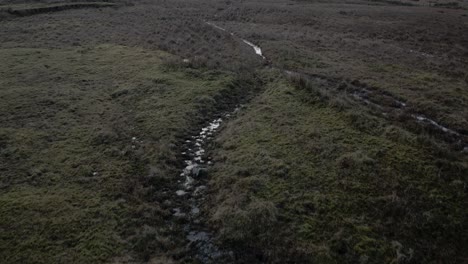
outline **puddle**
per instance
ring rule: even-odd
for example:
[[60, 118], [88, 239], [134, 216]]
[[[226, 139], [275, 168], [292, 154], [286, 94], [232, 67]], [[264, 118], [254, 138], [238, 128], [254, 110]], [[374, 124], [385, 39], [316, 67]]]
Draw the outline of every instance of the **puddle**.
[[264, 59], [266, 59], [265, 56], [263, 56], [262, 51], [260, 47], [244, 39], [243, 38], [243, 42], [248, 45], [252, 47], [257, 55], [262, 57]]
[[[255, 52], [255, 54], [263, 58], [264, 59], [266, 59], [267, 58], [263, 55], [262, 50], [260, 47], [247, 40], [243, 39], [241, 39], [244, 43], [253, 48]], [[205, 21], [206, 24], [211, 26], [222, 31], [227, 32], [228, 32], [227, 30], [213, 23]], [[231, 36], [235, 36], [236, 35], [232, 32], [229, 32]]]
[[453, 134], [454, 135], [459, 135], [459, 133], [441, 125], [437, 123], [437, 122], [422, 115], [412, 115], [416, 120], [423, 123], [427, 123], [437, 128], [445, 133]]
[[205, 21], [205, 23], [209, 25], [222, 31], [228, 32], [227, 31], [227, 30], [210, 22]]

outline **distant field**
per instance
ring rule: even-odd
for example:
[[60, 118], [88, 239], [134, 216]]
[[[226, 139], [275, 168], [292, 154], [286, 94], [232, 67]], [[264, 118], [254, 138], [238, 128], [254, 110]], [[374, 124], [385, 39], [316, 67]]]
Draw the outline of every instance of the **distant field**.
[[[468, 169], [468, 1], [264, 0], [259, 1], [157, 0], [94, 2], [13, 0], [0, 2], [0, 235], [0, 257], [2, 263], [422, 263], [463, 263], [467, 261], [468, 215], [467, 183]], [[196, 199], [195, 191], [179, 196], [189, 144], [204, 144], [206, 162], [196, 174], [195, 182], [206, 191]], [[224, 120], [213, 139], [201, 143], [193, 137], [219, 116]], [[189, 236], [193, 225], [209, 235], [209, 247]], [[192, 215], [194, 199], [199, 205], [198, 219]], [[236, 107], [241, 110], [226, 118]]]
[[99, 8], [117, 6], [113, 3], [99, 2], [71, 2], [69, 3], [42, 3], [22, 4], [0, 5], [0, 12], [4, 12], [13, 15], [22, 16], [33, 15], [42, 13], [55, 12], [61, 11], [69, 9], [90, 8]]

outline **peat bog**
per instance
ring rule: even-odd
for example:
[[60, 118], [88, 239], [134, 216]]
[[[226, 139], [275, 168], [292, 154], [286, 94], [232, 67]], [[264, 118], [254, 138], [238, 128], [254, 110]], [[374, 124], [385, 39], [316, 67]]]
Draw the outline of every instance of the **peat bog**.
[[468, 202], [467, 197], [468, 163], [468, 1], [347, 0], [248, 0], [244, 1], [186, 0], [91, 1], [5, 0], [0, 2], [0, 253], [1, 263], [465, 263], [468, 258]]

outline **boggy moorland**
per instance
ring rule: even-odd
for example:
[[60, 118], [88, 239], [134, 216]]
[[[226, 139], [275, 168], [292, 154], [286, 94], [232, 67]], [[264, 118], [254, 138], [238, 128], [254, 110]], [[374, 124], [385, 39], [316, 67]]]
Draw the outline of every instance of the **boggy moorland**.
[[463, 263], [467, 262], [468, 95], [468, 5], [466, 1], [295, 0], [229, 1], [202, 0], [82, 1], [44, 1], [0, 0], [0, 258], [2, 263]]

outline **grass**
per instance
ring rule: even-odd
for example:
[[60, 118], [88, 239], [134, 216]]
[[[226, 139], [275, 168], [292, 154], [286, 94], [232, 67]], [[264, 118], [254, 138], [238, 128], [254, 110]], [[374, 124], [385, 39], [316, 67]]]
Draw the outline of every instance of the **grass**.
[[463, 248], [466, 243], [466, 236], [462, 235], [466, 228], [466, 197], [462, 182], [466, 181], [466, 160], [463, 156], [441, 157], [432, 150], [430, 146], [422, 145], [415, 134], [389, 124], [383, 119], [370, 116], [365, 110], [354, 107], [350, 110], [331, 107], [321, 97], [293, 87], [283, 80], [277, 79], [253, 102], [239, 118], [228, 125], [219, 138], [219, 150], [215, 154], [218, 158], [212, 174], [212, 184], [216, 190], [211, 210], [213, 223], [219, 227], [221, 241], [239, 249], [240, 259], [252, 257], [260, 261], [280, 263], [287, 261], [306, 263], [354, 263], [362, 261], [369, 263], [397, 263], [408, 261], [428, 263], [450, 259], [449, 263], [459, 263], [463, 258]]
[[2, 233], [2, 253], [4, 261], [11, 263], [24, 263], [72, 262], [76, 261], [103, 262], [121, 250], [123, 246], [116, 233], [126, 213], [123, 203], [116, 201], [112, 202], [91, 190], [87, 190], [77, 185], [73, 185], [59, 188], [42, 187], [44, 188], [26, 186], [21, 187], [2, 195], [0, 199], [0, 205], [2, 209], [1, 222], [4, 229]]
[[[181, 144], [220, 112], [258, 93], [223, 129], [209, 152], [216, 165], [208, 172], [211, 182], [203, 211], [211, 221], [204, 226], [216, 228], [220, 246], [232, 249], [239, 263], [459, 263], [465, 261], [467, 220], [466, 206], [467, 156], [461, 152], [467, 133], [466, 14], [461, 10], [431, 7], [427, 1], [412, 2], [411, 10], [401, 4], [409, 1], [353, 1], [258, 1], [227, 2], [175, 1], [142, 1], [113, 8], [94, 8], [18, 17], [0, 11], [0, 59], [0, 258], [4, 263], [107, 262], [196, 263], [186, 244], [182, 221], [173, 221], [171, 208], [186, 206], [172, 197], [182, 163]], [[412, 113], [421, 114], [461, 133], [459, 137], [448, 135], [414, 120]], [[259, 44], [268, 60], [262, 60], [240, 38]], [[235, 36], [207, 25], [206, 20], [234, 32]], [[364, 88], [371, 91], [359, 100], [352, 96]], [[303, 73], [284, 78], [282, 69]], [[19, 0], [6, 0], [8, 5], [25, 3]], [[406, 103], [407, 107], [398, 106], [396, 100]]]
[[[234, 75], [226, 72], [169, 67], [166, 62], [177, 58], [164, 52], [114, 45], [95, 46], [63, 49], [41, 49], [13, 48], [0, 50], [2, 58], [0, 88], [1, 104], [0, 153], [1, 191], [0, 200], [0, 224], [2, 231], [0, 237], [1, 258], [8, 263], [91, 262], [106, 262], [114, 256], [148, 257], [174, 248], [176, 232], [163, 222], [171, 213], [160, 205], [166, 199], [162, 190], [172, 186], [178, 162], [177, 139], [194, 129], [218, 107], [222, 108], [241, 91], [248, 95], [247, 86], [240, 87]], [[140, 256], [131, 255], [136, 251]]]
[[[297, 1], [292, 6], [282, 2], [271, 3], [267, 14], [262, 9], [262, 3], [250, 2], [222, 11], [217, 19], [219, 24], [230, 30], [238, 32], [247, 39], [260, 44], [265, 54], [277, 68], [350, 80], [357, 80], [404, 99], [415, 111], [423, 113], [437, 121], [458, 131], [465, 132], [468, 124], [466, 118], [466, 74], [467, 70], [465, 45], [466, 41], [461, 32], [455, 33], [466, 20], [461, 11], [451, 10], [437, 11], [426, 1], [386, 1], [381, 1], [379, 6], [369, 4], [377, 1], [359, 1], [347, 6], [334, 3]], [[438, 11], [443, 12], [437, 19], [443, 20], [453, 28], [449, 36], [435, 25], [434, 16], [428, 15]], [[408, 7], [403, 7], [407, 2], [415, 5], [412, 9], [414, 16], [407, 17]]]

